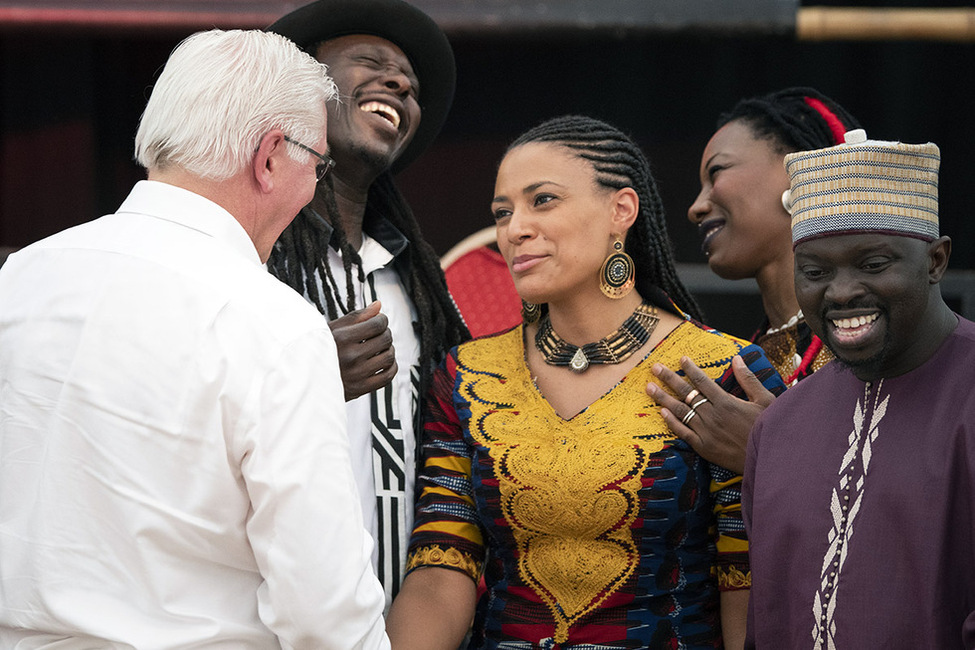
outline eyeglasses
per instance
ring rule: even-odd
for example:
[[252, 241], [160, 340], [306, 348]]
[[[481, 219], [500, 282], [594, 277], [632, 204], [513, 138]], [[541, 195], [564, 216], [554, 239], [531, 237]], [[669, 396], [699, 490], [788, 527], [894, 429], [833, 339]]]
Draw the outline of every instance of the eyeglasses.
[[328, 175], [335, 165], [335, 161], [328, 156], [320, 153], [309, 147], [287, 136], [283, 136], [285, 140], [293, 144], [319, 158], [323, 162], [316, 164], [316, 170], [317, 180], [322, 181]]

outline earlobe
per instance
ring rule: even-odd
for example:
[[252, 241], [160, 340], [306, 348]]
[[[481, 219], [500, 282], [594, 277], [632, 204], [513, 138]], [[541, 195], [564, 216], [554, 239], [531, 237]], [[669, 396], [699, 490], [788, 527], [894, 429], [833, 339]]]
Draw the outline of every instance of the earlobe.
[[928, 252], [929, 256], [929, 283], [936, 284], [940, 282], [947, 269], [951, 251], [951, 239], [947, 236], [943, 236], [929, 244]]
[[275, 171], [282, 155], [287, 155], [285, 149], [285, 142], [283, 134], [280, 130], [274, 129], [262, 138], [254, 157], [252, 164], [252, 171], [255, 181], [264, 193], [273, 191]]
[[272, 189], [273, 185], [271, 170], [271, 165], [269, 157], [265, 155], [261, 155], [260, 149], [254, 159], [252, 165], [252, 173], [257, 184], [263, 192], [267, 193]]

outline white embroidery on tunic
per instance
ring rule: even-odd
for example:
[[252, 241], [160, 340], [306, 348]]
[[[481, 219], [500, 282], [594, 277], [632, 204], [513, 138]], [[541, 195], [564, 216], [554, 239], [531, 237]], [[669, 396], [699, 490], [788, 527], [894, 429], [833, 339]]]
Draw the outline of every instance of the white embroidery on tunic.
[[879, 433], [879, 426], [885, 414], [889, 395], [880, 402], [883, 380], [876, 384], [872, 408], [870, 401], [872, 382], [865, 383], [863, 400], [857, 402], [853, 416], [853, 429], [848, 438], [848, 448], [842, 459], [838, 474], [838, 482], [831, 495], [830, 508], [832, 515], [832, 524], [827, 537], [829, 544], [822, 566], [820, 584], [813, 602], [814, 623], [812, 631], [815, 650], [836, 650], [834, 614], [836, 610], [838, 579], [844, 566], [850, 541], [854, 531], [854, 522], [861, 506], [866, 476], [872, 455], [872, 450]]

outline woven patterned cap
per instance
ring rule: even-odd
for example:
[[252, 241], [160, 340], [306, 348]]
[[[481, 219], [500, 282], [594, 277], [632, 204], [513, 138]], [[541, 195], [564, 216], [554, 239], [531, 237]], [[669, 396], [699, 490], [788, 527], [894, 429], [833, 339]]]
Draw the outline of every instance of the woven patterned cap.
[[932, 143], [914, 145], [892, 142], [867, 140], [865, 132], [858, 130], [846, 133], [846, 143], [823, 149], [788, 154], [785, 158], [786, 169], [791, 179], [790, 199], [791, 203], [793, 245], [814, 237], [865, 232], [906, 235], [930, 241], [939, 237], [938, 206], [938, 176], [940, 160], [939, 148]]

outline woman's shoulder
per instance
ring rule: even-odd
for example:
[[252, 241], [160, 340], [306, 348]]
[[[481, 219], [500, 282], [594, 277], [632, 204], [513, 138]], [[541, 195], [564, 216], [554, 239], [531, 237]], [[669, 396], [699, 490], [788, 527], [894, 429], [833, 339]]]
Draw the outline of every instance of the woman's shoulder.
[[484, 369], [503, 363], [510, 363], [514, 360], [523, 362], [524, 356], [522, 326], [518, 325], [501, 332], [472, 339], [460, 344], [451, 351], [450, 355], [458, 365], [474, 369]]
[[473, 338], [459, 344], [454, 351], [457, 355], [468, 351], [510, 347], [515, 343], [521, 346], [523, 325], [519, 324], [506, 330]]
[[720, 331], [693, 319], [687, 318], [675, 328], [668, 337], [677, 346], [692, 351], [686, 356], [702, 356], [706, 358], [714, 356], [723, 357], [728, 356], [728, 361], [741, 350], [748, 347], [756, 347], [751, 342], [731, 334]]
[[666, 355], [675, 359], [687, 357], [727, 390], [737, 385], [731, 367], [731, 362], [735, 356], [741, 356], [750, 370], [757, 376], [766, 388], [777, 394], [784, 390], [784, 383], [769, 361], [763, 349], [757, 345], [737, 336], [720, 331], [692, 319], [687, 319], [669, 335], [667, 341], [670, 348]]

